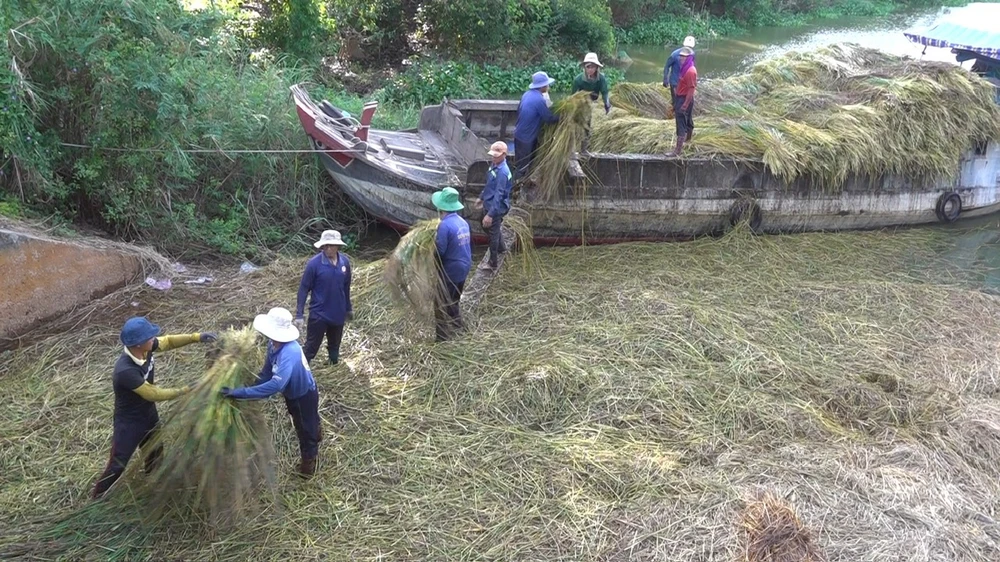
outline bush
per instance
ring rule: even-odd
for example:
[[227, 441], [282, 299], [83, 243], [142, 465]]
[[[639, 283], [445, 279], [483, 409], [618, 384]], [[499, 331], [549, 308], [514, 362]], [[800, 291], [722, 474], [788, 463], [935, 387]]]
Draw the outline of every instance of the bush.
[[[17, 28], [20, 35], [5, 34], [0, 69], [0, 86], [9, 97], [0, 116], [0, 143], [16, 160], [3, 168], [20, 177], [4, 184], [6, 191], [32, 207], [90, 223], [127, 239], [145, 239], [162, 248], [186, 253], [212, 250], [241, 255], [252, 254], [256, 248], [281, 244], [306, 221], [323, 214], [321, 171], [310, 154], [192, 152], [188, 150], [291, 149], [308, 147], [288, 95], [288, 85], [306, 78], [307, 72], [271, 65], [262, 68], [247, 63], [245, 46], [220, 30], [224, 19], [216, 12], [187, 13], [173, 0], [122, 3], [115, 0], [52, 0], [42, 9], [33, 2], [22, 0], [4, 4], [4, 29]], [[98, 147], [94, 149], [71, 148], [64, 143]]]
[[318, 50], [326, 46], [335, 31], [335, 24], [332, 18], [327, 17], [325, 5], [319, 0], [261, 0], [260, 5], [267, 17], [259, 17], [254, 25], [254, 36], [261, 45], [289, 53], [303, 60], [313, 60], [326, 53]]
[[618, 42], [626, 44], [672, 45], [680, 45], [686, 36], [692, 35], [699, 39], [711, 36], [718, 36], [735, 35], [746, 29], [735, 21], [726, 17], [712, 17], [705, 14], [685, 17], [668, 16], [640, 23], [626, 30], [618, 30]]
[[394, 65], [409, 55], [411, 50], [408, 38], [416, 29], [415, 17], [417, 2], [398, 0], [328, 0], [328, 10], [337, 23], [339, 31], [343, 34], [350, 33], [361, 39], [359, 47], [363, 47], [362, 58], [374, 62], [390, 62]]
[[604, 0], [555, 0], [556, 14], [554, 20], [554, 27], [563, 46], [576, 49], [585, 52], [591, 51], [606, 55], [614, 53], [616, 49], [614, 33], [611, 21], [611, 13], [608, 3]]
[[681, 0], [610, 0], [609, 5], [612, 16], [613, 25], [623, 28], [631, 26], [652, 16], [657, 17], [663, 17], [667, 15], [690, 15], [691, 9]]
[[[530, 84], [532, 74], [540, 69], [556, 80], [552, 87], [553, 92], [569, 92], [574, 78], [581, 72], [579, 60], [565, 60], [542, 63], [536, 66], [516, 68], [470, 62], [441, 61], [429, 59], [417, 61], [382, 90], [379, 95], [382, 100], [404, 105], [423, 105], [439, 103], [445, 97], [453, 99], [474, 98], [519, 97]], [[609, 81], [609, 85], [622, 80], [624, 75], [620, 69], [605, 67], [604, 72]]]
[[546, 38], [551, 28], [552, 11], [551, 4], [544, 0], [428, 0], [423, 2], [418, 12], [418, 20], [424, 30], [424, 36], [429, 45], [442, 52], [466, 56], [475, 55], [489, 58], [500, 52], [509, 52], [511, 45], [538, 45]]

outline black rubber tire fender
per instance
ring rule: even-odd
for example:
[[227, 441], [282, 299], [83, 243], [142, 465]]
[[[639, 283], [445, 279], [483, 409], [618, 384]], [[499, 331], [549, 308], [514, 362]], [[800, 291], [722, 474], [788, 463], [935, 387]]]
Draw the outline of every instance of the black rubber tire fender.
[[953, 191], [942, 194], [939, 198], [936, 205], [935, 212], [938, 218], [943, 222], [953, 222], [958, 219], [962, 211], [962, 201], [960, 195]]

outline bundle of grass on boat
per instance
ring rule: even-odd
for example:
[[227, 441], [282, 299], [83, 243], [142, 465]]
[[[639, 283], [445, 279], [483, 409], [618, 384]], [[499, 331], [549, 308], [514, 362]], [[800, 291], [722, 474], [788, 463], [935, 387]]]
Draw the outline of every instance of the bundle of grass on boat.
[[232, 400], [221, 395], [222, 387], [233, 388], [253, 384], [261, 359], [255, 344], [255, 332], [248, 327], [240, 330], [230, 330], [220, 335], [220, 347], [212, 364], [190, 392], [176, 401], [165, 418], [160, 440], [164, 448], [163, 461], [147, 481], [150, 519], [159, 520], [172, 514], [204, 516], [212, 526], [233, 524], [256, 512], [262, 499], [269, 497], [273, 502], [276, 482], [273, 466], [274, 454], [269, 431], [258, 403]]
[[[841, 188], [849, 177], [874, 178], [893, 174], [924, 183], [955, 176], [963, 153], [982, 141], [1000, 138], [1000, 109], [995, 102], [992, 85], [954, 64], [921, 62], [851, 45], [836, 45], [810, 52], [794, 52], [756, 64], [747, 73], [723, 79], [701, 81], [695, 101], [695, 134], [688, 146], [692, 156], [761, 160], [775, 175], [789, 183], [799, 181], [833, 190]], [[625, 90], [620, 108], [635, 107], [628, 120], [608, 119], [595, 122], [590, 144], [594, 151], [659, 154], [671, 149], [675, 125], [633, 99], [639, 94]], [[651, 87], [631, 89], [652, 96]]]
[[610, 100], [613, 106], [620, 108], [632, 114], [657, 119], [669, 119], [673, 117], [673, 112], [669, 90], [660, 84], [648, 83], [621, 82], [612, 87], [610, 94]]
[[436, 247], [436, 233], [441, 219], [432, 219], [416, 223], [401, 239], [392, 253], [386, 261], [383, 278], [396, 302], [410, 308], [421, 319], [434, 318], [435, 306], [445, 294], [446, 290], [440, 275], [439, 258]]
[[558, 123], [544, 126], [540, 135], [538, 151], [533, 161], [532, 173], [536, 181], [537, 191], [536, 200], [543, 202], [548, 201], [559, 195], [561, 188], [565, 185], [569, 160], [573, 153], [580, 150], [584, 139], [590, 126], [593, 105], [588, 92], [580, 92], [553, 103], [552, 111], [560, 118]]

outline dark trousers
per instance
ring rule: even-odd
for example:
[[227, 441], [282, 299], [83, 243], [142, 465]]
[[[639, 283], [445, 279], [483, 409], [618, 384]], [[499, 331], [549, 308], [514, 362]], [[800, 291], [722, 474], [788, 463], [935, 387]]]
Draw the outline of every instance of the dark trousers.
[[438, 303], [435, 309], [436, 323], [436, 341], [443, 341], [449, 339], [454, 333], [463, 328], [463, 324], [460, 313], [460, 301], [464, 286], [464, 282], [457, 284], [453, 283], [447, 276], [442, 275], [442, 282], [445, 288], [444, 294], [439, 297], [443, 300]]
[[293, 400], [285, 398], [287, 410], [291, 417], [299, 442], [301, 457], [305, 459], [315, 459], [318, 454], [319, 443], [322, 439], [320, 417], [318, 409], [318, 391], [313, 389], [301, 397]]
[[694, 104], [693, 100], [685, 112], [682, 107], [686, 100], [686, 96], [677, 96], [674, 103], [677, 138], [685, 138], [689, 133], [693, 132], [694, 127], [693, 118]]
[[155, 438], [158, 432], [158, 417], [150, 420], [136, 422], [132, 421], [116, 421], [114, 426], [111, 451], [108, 463], [104, 471], [98, 479], [93, 490], [92, 497], [96, 498], [105, 494], [110, 488], [123, 474], [128, 463], [137, 448], [142, 448], [144, 455], [145, 471], [148, 475], [156, 469], [162, 457], [162, 446], [157, 445], [146, 451], [147, 446], [151, 440]]
[[673, 107], [676, 107], [677, 97], [675, 91], [675, 87], [671, 85], [669, 88], [671, 99], [671, 103]]
[[538, 141], [537, 139], [531, 142], [527, 142], [521, 141], [515, 138], [514, 142], [515, 148], [514, 160], [515, 167], [513, 180], [517, 180], [527, 176], [535, 153], [537, 149]]
[[304, 351], [307, 361], [311, 362], [317, 354], [325, 335], [327, 342], [327, 346], [330, 362], [336, 364], [339, 360], [339, 352], [342, 340], [344, 328], [343, 324], [339, 325], [331, 324], [310, 314], [307, 324], [307, 333]]
[[488, 234], [489, 240], [489, 265], [494, 268], [498, 266], [498, 259], [500, 254], [507, 252], [503, 241], [501, 228], [504, 216], [493, 218], [491, 226], [488, 229], [484, 224], [481, 228]]

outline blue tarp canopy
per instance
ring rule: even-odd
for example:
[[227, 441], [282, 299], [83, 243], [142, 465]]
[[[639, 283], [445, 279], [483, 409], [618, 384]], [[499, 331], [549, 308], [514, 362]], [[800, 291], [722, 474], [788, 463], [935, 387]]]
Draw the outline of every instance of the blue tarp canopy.
[[903, 33], [910, 41], [927, 46], [949, 48], [975, 53], [994, 59], [1000, 59], [1000, 4], [974, 3], [962, 8], [956, 8], [927, 28], [910, 30]]

